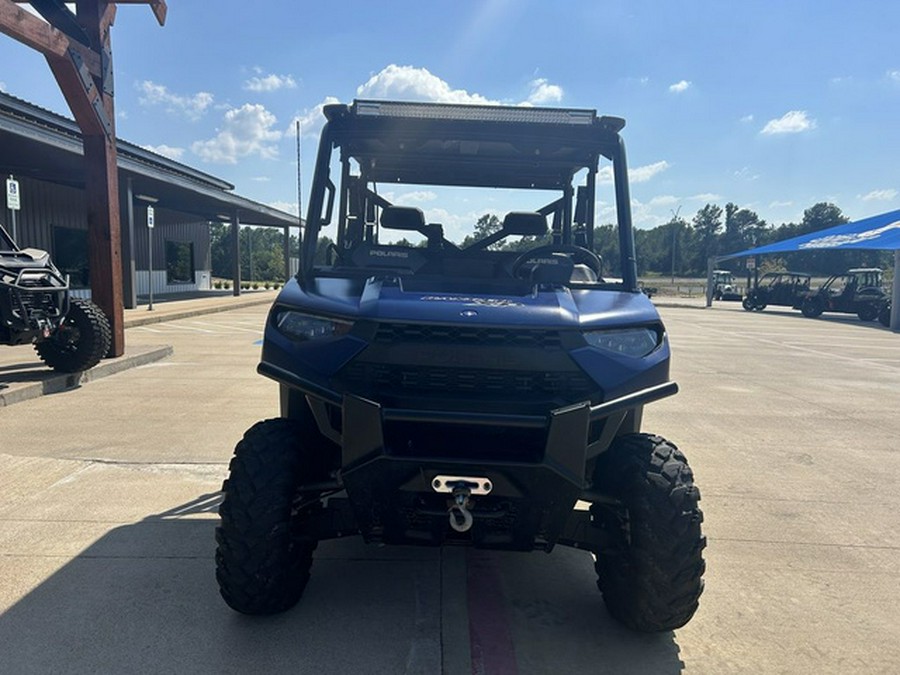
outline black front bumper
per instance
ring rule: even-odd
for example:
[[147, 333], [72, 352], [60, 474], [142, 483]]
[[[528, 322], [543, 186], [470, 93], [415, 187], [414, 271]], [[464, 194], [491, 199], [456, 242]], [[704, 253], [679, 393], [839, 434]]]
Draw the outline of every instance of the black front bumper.
[[[547, 416], [487, 415], [384, 409], [377, 403], [351, 395], [343, 397], [342, 479], [357, 528], [367, 541], [395, 544], [441, 545], [447, 543], [463, 543], [486, 548], [528, 551], [551, 549], [566, 533], [575, 504], [589, 487], [586, 476], [589, 454], [590, 424], [676, 392], [678, 386], [671, 381], [594, 407], [586, 402], [553, 410]], [[474, 519], [470, 530], [460, 533], [449, 527], [450, 495], [433, 490], [434, 478], [448, 475], [486, 479], [493, 487], [488, 495], [472, 496], [469, 509]], [[457, 438], [468, 439], [470, 445], [453, 454], [443, 451], [447, 443], [434, 442], [442, 451], [428, 452], [428, 437], [416, 436], [416, 443], [400, 444], [392, 426], [420, 425], [436, 434], [462, 433]], [[517, 452], [517, 448], [500, 447], [504, 441], [516, 438], [516, 428], [543, 441], [537, 452]], [[486, 436], [478, 431], [480, 426], [500, 431], [496, 437]]]

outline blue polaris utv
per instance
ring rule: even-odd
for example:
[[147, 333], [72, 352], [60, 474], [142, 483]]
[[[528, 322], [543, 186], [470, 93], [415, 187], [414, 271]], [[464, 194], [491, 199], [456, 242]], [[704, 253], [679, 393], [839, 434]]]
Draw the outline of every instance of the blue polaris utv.
[[[678, 391], [669, 377], [670, 346], [657, 310], [638, 286], [621, 119], [585, 110], [359, 100], [326, 106], [301, 251], [300, 271], [279, 294], [268, 316], [259, 372], [280, 385], [281, 416], [255, 424], [237, 445], [223, 489], [216, 561], [220, 592], [232, 609], [252, 615], [285, 611], [298, 601], [308, 580], [317, 541], [358, 534], [368, 542], [548, 552], [561, 544], [594, 553], [598, 584], [610, 614], [638, 631], [665, 631], [685, 625], [697, 609], [704, 569], [699, 494], [684, 456], [670, 441], [640, 431], [643, 406]], [[598, 187], [607, 185], [618, 224], [618, 278], [611, 278], [593, 246]], [[494, 230], [470, 237], [476, 217], [494, 204], [512, 204]], [[475, 214], [464, 232], [459, 211]]]

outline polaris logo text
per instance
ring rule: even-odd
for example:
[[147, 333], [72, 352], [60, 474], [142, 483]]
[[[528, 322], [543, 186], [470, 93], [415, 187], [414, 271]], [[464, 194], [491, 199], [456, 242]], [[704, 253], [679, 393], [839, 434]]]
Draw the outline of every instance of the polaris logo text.
[[370, 256], [385, 258], [404, 258], [404, 259], [409, 257], [409, 253], [402, 251], [390, 251], [376, 250], [372, 250], [368, 252]]

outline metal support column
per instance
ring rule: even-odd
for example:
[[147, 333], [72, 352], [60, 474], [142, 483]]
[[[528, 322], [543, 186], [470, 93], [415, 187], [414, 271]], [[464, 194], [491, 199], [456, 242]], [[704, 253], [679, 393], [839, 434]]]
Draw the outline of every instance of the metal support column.
[[900, 250], [894, 250], [894, 266], [892, 292], [892, 305], [890, 321], [890, 327], [895, 332], [900, 332]]
[[232, 271], [233, 293], [234, 296], [241, 296], [241, 272], [240, 229], [239, 213], [236, 209], [231, 215], [230, 225], [231, 233], [231, 245], [233, 272]]
[[134, 205], [133, 182], [129, 176], [126, 186], [126, 212], [127, 222], [123, 232], [123, 249], [125, 257], [123, 269], [123, 300], [125, 309], [133, 309], [137, 307], [135, 250], [134, 239]]

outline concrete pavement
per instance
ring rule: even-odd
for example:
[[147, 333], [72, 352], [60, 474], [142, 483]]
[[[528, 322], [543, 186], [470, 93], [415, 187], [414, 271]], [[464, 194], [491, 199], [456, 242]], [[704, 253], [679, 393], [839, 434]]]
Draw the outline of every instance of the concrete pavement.
[[[22, 345], [14, 347], [0, 346], [0, 408], [41, 396], [76, 388], [97, 379], [165, 358], [173, 353], [171, 345], [152, 345], [148, 347], [135, 347], [127, 340], [125, 354], [117, 358], [105, 359], [92, 369], [81, 373], [63, 374], [53, 372], [40, 361], [31, 345]], [[269, 306], [276, 296], [276, 291], [248, 291], [240, 296], [234, 296], [229, 292], [202, 292], [188, 299], [180, 299], [181, 296], [167, 296], [156, 300], [151, 311], [145, 303], [134, 309], [124, 310], [125, 329], [264, 304]]]
[[[709, 541], [707, 587], [695, 620], [679, 631], [650, 637], [627, 632], [608, 618], [596, 589], [590, 555], [560, 547], [551, 554], [507, 554], [365, 546], [357, 538], [320, 544], [307, 591], [297, 608], [277, 617], [252, 619], [232, 613], [218, 597], [213, 572], [215, 509], [233, 446], [247, 426], [277, 412], [277, 387], [254, 372], [266, 305], [128, 328], [129, 350], [171, 344], [172, 356], [72, 390], [0, 409], [0, 657], [2, 673], [221, 673], [257, 671], [303, 673], [445, 673], [504, 672], [713, 673], [893, 673], [900, 662], [900, 634], [897, 630], [900, 479], [891, 464], [900, 432], [900, 348], [891, 331], [846, 316], [808, 321], [795, 312], [771, 310], [753, 314], [723, 303], [710, 310], [662, 306], [673, 347], [673, 377], [682, 386], [680, 394], [646, 408], [644, 429], [669, 437], [685, 451], [698, 478]], [[488, 662], [472, 627], [485, 627], [500, 655]]]

